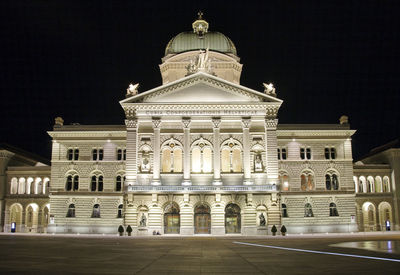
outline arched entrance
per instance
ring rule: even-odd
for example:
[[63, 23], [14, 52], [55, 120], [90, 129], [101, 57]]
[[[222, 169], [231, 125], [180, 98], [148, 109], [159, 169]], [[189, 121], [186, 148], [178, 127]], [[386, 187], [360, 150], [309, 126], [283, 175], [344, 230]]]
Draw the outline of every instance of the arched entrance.
[[206, 205], [200, 205], [195, 208], [194, 214], [194, 218], [195, 234], [210, 234], [211, 232], [211, 221], [210, 208]]
[[180, 218], [179, 207], [174, 203], [170, 203], [165, 207], [164, 214], [164, 234], [179, 234], [180, 232]]
[[13, 204], [10, 208], [10, 227], [11, 229], [11, 224], [15, 222], [16, 224], [16, 232], [20, 232], [21, 231], [22, 221], [22, 207], [21, 205], [16, 203], [17, 204]]
[[225, 209], [225, 230], [226, 234], [241, 233], [241, 219], [240, 208], [238, 205], [234, 204], [228, 204]]
[[27, 232], [31, 232], [36, 233], [38, 228], [38, 205], [34, 203], [31, 204], [30, 203], [26, 209], [26, 215], [25, 219], [26, 229]]
[[363, 213], [364, 227], [364, 231], [376, 231], [376, 211], [375, 207], [372, 203], [368, 202], [365, 202], [367, 203], [364, 203], [362, 209]]

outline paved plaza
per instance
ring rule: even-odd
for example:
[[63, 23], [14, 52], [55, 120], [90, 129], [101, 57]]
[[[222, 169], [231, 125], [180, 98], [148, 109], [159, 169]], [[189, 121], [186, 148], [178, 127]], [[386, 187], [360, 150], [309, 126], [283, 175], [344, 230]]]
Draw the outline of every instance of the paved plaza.
[[[147, 237], [87, 236], [4, 234], [0, 234], [0, 274], [64, 274], [68, 273], [77, 274], [399, 274], [400, 266], [400, 234], [381, 234], [326, 235], [314, 235], [275, 237], [210, 237], [206, 236], [184, 237], [157, 236]], [[338, 254], [321, 254], [326, 252]], [[358, 249], [356, 244], [361, 244]]]

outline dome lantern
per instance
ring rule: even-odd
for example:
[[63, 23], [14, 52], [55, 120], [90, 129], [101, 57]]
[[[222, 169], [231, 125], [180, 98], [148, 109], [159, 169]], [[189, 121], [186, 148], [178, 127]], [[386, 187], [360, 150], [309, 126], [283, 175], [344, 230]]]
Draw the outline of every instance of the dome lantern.
[[200, 10], [198, 13], [198, 19], [192, 23], [193, 31], [195, 33], [201, 38], [204, 34], [208, 32], [209, 23], [202, 18], [203, 14]]

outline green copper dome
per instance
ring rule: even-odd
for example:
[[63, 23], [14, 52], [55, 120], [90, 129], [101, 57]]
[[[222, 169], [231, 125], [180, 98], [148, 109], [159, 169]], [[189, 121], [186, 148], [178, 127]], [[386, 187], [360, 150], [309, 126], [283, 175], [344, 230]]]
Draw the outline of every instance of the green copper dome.
[[193, 31], [184, 32], [180, 33], [170, 40], [165, 50], [165, 55], [172, 54], [176, 54], [188, 51], [206, 49], [223, 53], [237, 55], [236, 47], [233, 43], [228, 37], [223, 34], [219, 32], [208, 32], [208, 23], [202, 18], [202, 14], [200, 11], [199, 18], [192, 25]]
[[209, 50], [224, 53], [228, 53], [232, 54], [237, 55], [236, 47], [233, 43], [228, 37], [221, 33], [217, 32], [208, 32], [200, 36], [193, 32], [182, 32], [170, 40], [167, 46], [165, 51], [165, 55], [172, 54], [176, 54], [184, 52], [193, 50], [197, 50], [209, 48]]

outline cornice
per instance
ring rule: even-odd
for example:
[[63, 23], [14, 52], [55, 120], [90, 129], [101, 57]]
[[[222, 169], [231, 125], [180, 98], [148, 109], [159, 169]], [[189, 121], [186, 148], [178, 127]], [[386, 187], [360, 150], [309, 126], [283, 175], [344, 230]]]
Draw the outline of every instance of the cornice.
[[279, 138], [290, 137], [288, 138], [303, 137], [325, 137], [334, 138], [339, 136], [342, 137], [350, 137], [357, 131], [346, 129], [342, 130], [336, 129], [338, 130], [277, 130], [277, 137]]
[[47, 133], [53, 138], [70, 138], [74, 137], [79, 138], [83, 137], [86, 138], [108, 138], [106, 139], [113, 138], [126, 138], [126, 131], [93, 131], [87, 130], [89, 131], [85, 131], [79, 130], [81, 131], [48, 131]]

